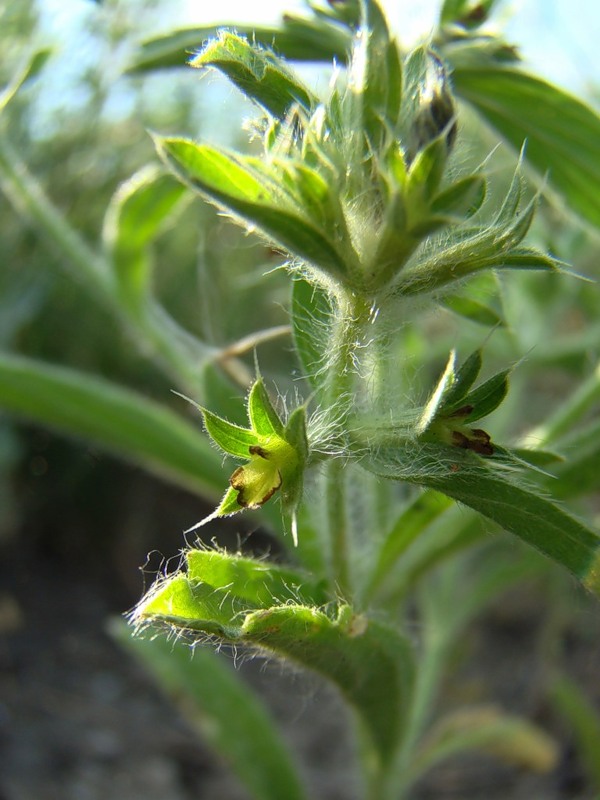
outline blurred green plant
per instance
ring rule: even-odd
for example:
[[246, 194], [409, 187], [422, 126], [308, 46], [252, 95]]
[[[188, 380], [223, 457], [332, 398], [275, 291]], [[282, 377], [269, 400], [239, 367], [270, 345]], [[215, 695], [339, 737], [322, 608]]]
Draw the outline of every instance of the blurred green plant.
[[[356, 715], [366, 798], [402, 798], [433, 764], [463, 750], [482, 749], [512, 763], [544, 771], [557, 761], [557, 744], [535, 724], [487, 705], [435, 717], [435, 699], [455, 643], [484, 606], [518, 581], [543, 573], [544, 563], [529, 547], [507, 550], [502, 528], [576, 576], [591, 592], [600, 592], [600, 539], [593, 527], [555, 502], [597, 489], [600, 427], [588, 418], [600, 395], [598, 367], [544, 422], [522, 379], [554, 356], [538, 353], [515, 365], [530, 343], [564, 311], [562, 288], [576, 283], [563, 260], [525, 242], [540, 198], [527, 192], [522, 165], [530, 163], [587, 222], [600, 225], [599, 117], [584, 104], [521, 70], [514, 49], [482, 28], [495, 3], [444, 2], [432, 44], [405, 53], [393, 38], [382, 10], [374, 0], [323, 3], [307, 0], [307, 16], [287, 16], [279, 29], [188, 30], [145, 43], [130, 71], [138, 73], [184, 62], [183, 50], [204, 43], [191, 62], [195, 68], [220, 70], [260, 111], [252, 129], [263, 149], [250, 155], [187, 138], [155, 135], [155, 145], [165, 167], [144, 167], [117, 189], [106, 211], [101, 247], [90, 246], [42, 191], [6, 135], [0, 135], [0, 182], [7, 197], [54, 245], [63, 263], [175, 387], [200, 407], [207, 437], [169, 408], [105, 379], [8, 352], [0, 355], [0, 405], [11, 412], [86, 438], [215, 501], [216, 510], [190, 530], [238, 512], [258, 513], [289, 554], [286, 566], [197, 545], [185, 551], [181, 567], [159, 579], [131, 616], [139, 631], [165, 629], [192, 641], [244, 646], [310, 668], [334, 683]], [[266, 260], [281, 253], [290, 282], [289, 323], [246, 332], [236, 341], [192, 329], [167, 310], [156, 289], [155, 241], [184, 214], [197, 193], [265, 243]], [[193, 670], [181, 652], [167, 653], [159, 639], [129, 643], [169, 687], [187, 689], [208, 715], [206, 729], [256, 798], [307, 796], [292, 760], [258, 702], [212, 654], [203, 654]], [[490, 177], [488, 163], [469, 165], [460, 153], [469, 128], [456, 98], [462, 97], [522, 154], [502, 194]], [[219, 263], [222, 307], [267, 318], [274, 287], [235, 268], [245, 251], [237, 238]], [[325, 99], [301, 82], [284, 58], [338, 60], [341, 66]], [[583, 318], [564, 357], [572, 368], [589, 360], [595, 328]], [[262, 354], [264, 346], [291, 334], [296, 364], [271, 392], [272, 378], [289, 357], [289, 338], [274, 370]], [[458, 316], [456, 337], [427, 331], [441, 306]], [[500, 329], [484, 349], [503, 365], [482, 379], [481, 325]], [[18, 89], [41, 65], [43, 53], [36, 53], [3, 95], [7, 110]], [[512, 446], [477, 426], [494, 411]], [[422, 633], [417, 643], [407, 636], [407, 619], [417, 609]], [[228, 483], [212, 441], [232, 463]], [[444, 356], [447, 364], [436, 381], [432, 369]], [[216, 288], [211, 276], [201, 287], [208, 296]]]

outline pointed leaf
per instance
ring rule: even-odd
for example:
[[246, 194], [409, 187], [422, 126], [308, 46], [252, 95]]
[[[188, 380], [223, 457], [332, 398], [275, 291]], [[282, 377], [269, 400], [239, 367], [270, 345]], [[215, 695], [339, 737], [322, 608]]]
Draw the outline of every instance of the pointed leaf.
[[289, 196], [276, 187], [275, 179], [268, 180], [264, 175], [256, 172], [244, 163], [244, 159], [206, 145], [200, 145], [186, 139], [162, 139], [157, 141], [158, 150], [172, 170], [184, 181], [216, 203], [251, 225], [268, 238], [291, 252], [337, 274], [343, 274], [347, 271], [345, 263], [325, 234], [308, 219], [304, 217], [298, 208], [292, 206]]
[[380, 448], [362, 462], [366, 469], [387, 478], [402, 480], [434, 489], [468, 506], [515, 535], [576, 575], [588, 589], [600, 595], [600, 536], [577, 519], [532, 489], [517, 484], [515, 476], [488, 468], [479, 457], [464, 450], [438, 445], [423, 445], [417, 448]]
[[463, 400], [477, 378], [481, 370], [482, 364], [482, 354], [480, 348], [471, 354], [463, 363], [457, 371], [454, 383], [449, 388], [445, 396], [442, 406], [443, 411], [460, 405], [464, 405]]
[[469, 423], [482, 418], [488, 415], [497, 408], [506, 396], [508, 389], [508, 377], [510, 374], [510, 370], [505, 370], [493, 376], [475, 389], [470, 392], [461, 400], [461, 404], [473, 406], [473, 410], [469, 414], [467, 418]]
[[250, 448], [259, 444], [259, 440], [255, 432], [231, 423], [204, 409], [200, 408], [203, 415], [206, 431], [213, 440], [224, 452], [233, 456], [247, 460], [251, 457]]
[[242, 37], [227, 31], [222, 31], [218, 39], [210, 41], [191, 61], [191, 66], [200, 68], [210, 66], [215, 67], [221, 71], [248, 97], [255, 101], [276, 118], [283, 119], [293, 105], [299, 105], [308, 111], [318, 102], [272, 51], [266, 50]]
[[280, 418], [274, 408], [264, 384], [263, 380], [259, 377], [252, 386], [249, 396], [248, 403], [248, 413], [252, 431], [260, 437], [264, 436], [268, 437], [274, 434], [282, 438], [284, 428]]
[[486, 179], [481, 175], [471, 175], [456, 182], [435, 196], [430, 208], [433, 214], [450, 215], [458, 218], [462, 221], [477, 212], [484, 202], [486, 194]]
[[450, 391], [455, 381], [455, 353], [453, 350], [450, 355], [444, 371], [439, 380], [437, 385], [428, 402], [417, 425], [416, 432], [420, 434], [424, 433], [435, 418], [439, 410], [443, 403], [445, 395]]

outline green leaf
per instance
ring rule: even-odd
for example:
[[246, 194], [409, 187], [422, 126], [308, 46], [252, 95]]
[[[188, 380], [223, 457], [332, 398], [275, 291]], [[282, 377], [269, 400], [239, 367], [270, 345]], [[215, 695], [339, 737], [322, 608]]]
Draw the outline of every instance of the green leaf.
[[472, 175], [457, 181], [436, 195], [431, 205], [431, 212], [435, 215], [444, 215], [451, 216], [461, 221], [477, 212], [485, 200], [487, 183], [485, 178], [481, 175]]
[[402, 511], [391, 529], [387, 534], [379, 549], [377, 560], [369, 579], [366, 590], [367, 597], [371, 596], [382, 583], [411, 544], [419, 535], [451, 505], [451, 501], [443, 495], [431, 490], [425, 490], [415, 497], [409, 505]]
[[[475, 389], [464, 396], [460, 401], [460, 405], [465, 405], [473, 406], [473, 410], [471, 411], [466, 419], [470, 423], [480, 419], [492, 413], [501, 403], [507, 394], [508, 388], [508, 380], [511, 370], [505, 370], [496, 374]], [[449, 413], [453, 408], [448, 408]]]
[[32, 53], [28, 59], [12, 78], [9, 83], [0, 93], [0, 115], [21, 88], [23, 86], [38, 75], [42, 70], [52, 53], [51, 48], [44, 47], [39, 49]]
[[124, 298], [135, 307], [145, 299], [149, 289], [150, 271], [150, 261], [147, 251], [148, 247], [180, 207], [187, 194], [186, 188], [171, 175], [166, 174], [156, 167], [150, 166], [142, 169], [121, 185], [111, 200], [104, 220], [103, 239], [110, 256]]
[[125, 649], [132, 653], [174, 699], [184, 715], [221, 757], [226, 759], [240, 780], [256, 800], [305, 800], [306, 796], [290, 753], [264, 705], [249, 686], [239, 678], [235, 670], [220, 656], [207, 647], [197, 647], [192, 650], [180, 642], [170, 642], [159, 637], [151, 638], [133, 637], [123, 624], [113, 620], [109, 631]]
[[453, 350], [450, 355], [444, 371], [441, 376], [435, 389], [425, 407], [421, 417], [418, 422], [416, 430], [418, 435], [425, 432], [436, 417], [439, 410], [443, 405], [445, 395], [449, 392], [455, 381], [455, 353]]
[[277, 176], [272, 176], [271, 180], [247, 166], [243, 157], [229, 154], [207, 145], [199, 145], [188, 139], [157, 139], [158, 150], [168, 165], [179, 177], [218, 205], [224, 207], [247, 223], [253, 225], [269, 239], [292, 253], [336, 274], [344, 274], [347, 270], [346, 264], [325, 234], [303, 215], [300, 209], [293, 206], [289, 195], [276, 186]]
[[189, 581], [207, 584], [216, 590], [226, 592], [255, 608], [268, 608], [279, 604], [283, 605], [290, 602], [306, 604], [323, 605], [328, 599], [321, 588], [306, 575], [290, 568], [270, 563], [214, 550], [191, 550], [186, 553], [187, 575]]
[[487, 121], [518, 150], [527, 141], [526, 159], [544, 177], [547, 173], [550, 184], [559, 191], [573, 209], [593, 225], [600, 226], [600, 153], [597, 144], [600, 139], [600, 116], [591, 108], [561, 89], [513, 68], [484, 66], [470, 67], [457, 65], [452, 74], [456, 92], [472, 104]]
[[248, 460], [250, 456], [250, 447], [258, 445], [259, 439], [255, 432], [231, 423], [204, 409], [199, 407], [203, 415], [206, 431], [216, 444], [227, 454]]
[[25, 358], [0, 354], [0, 407], [19, 416], [95, 443], [157, 474], [210, 498], [217, 498], [222, 491], [222, 476], [221, 459], [202, 434], [178, 415], [133, 391], [125, 389], [87, 374]]
[[319, 384], [319, 374], [326, 362], [329, 355], [326, 348], [330, 323], [332, 316], [332, 308], [326, 292], [318, 286], [314, 285], [303, 279], [295, 279], [292, 285], [292, 300], [291, 305], [292, 325], [295, 349], [305, 376], [314, 385]]
[[583, 523], [546, 498], [527, 487], [517, 484], [517, 476], [491, 468], [477, 456], [461, 449], [439, 445], [416, 445], [405, 448], [381, 448], [361, 462], [366, 469], [383, 477], [405, 481], [434, 489], [473, 509], [515, 535], [576, 575], [588, 589], [600, 595], [600, 536]]
[[274, 53], [255, 44], [250, 44], [247, 39], [230, 32], [222, 31], [218, 39], [209, 41], [190, 63], [194, 67], [212, 66], [218, 68], [247, 96], [255, 101], [276, 118], [283, 119], [294, 105], [299, 105], [309, 112], [317, 103], [317, 100], [297, 79]]
[[457, 371], [454, 382], [445, 395], [442, 405], [442, 410], [451, 409], [463, 404], [462, 401], [477, 378], [481, 370], [482, 364], [482, 354], [480, 348], [471, 354], [463, 363]]
[[260, 437], [264, 436], [268, 437], [274, 434], [280, 437], [283, 437], [283, 424], [271, 402], [270, 398], [264, 384], [263, 379], [259, 377], [252, 386], [248, 400], [248, 413], [252, 431]]
[[503, 317], [498, 314], [493, 308], [469, 297], [464, 295], [447, 295], [440, 300], [440, 304], [455, 313], [475, 323], [489, 327], [506, 327], [506, 323]]
[[[342, 26], [291, 15], [287, 15], [280, 27], [271, 27], [235, 24], [235, 29], [237, 33], [274, 50], [290, 60], [306, 61], [345, 62], [351, 45], [351, 32]], [[188, 63], [190, 54], [197, 50], [207, 40], [214, 37], [225, 25], [220, 24], [212, 26], [185, 28], [147, 39], [141, 45], [127, 71], [134, 74], [152, 70], [179, 67], [183, 67]]]
[[220, 591], [204, 584], [194, 584], [183, 575], [179, 574], [158, 585], [139, 605], [132, 620], [140, 626], [160, 624], [213, 635], [226, 642], [250, 645], [313, 670], [334, 682], [357, 713], [374, 749], [374, 757], [381, 763], [391, 760], [403, 730], [413, 673], [411, 646], [395, 630], [365, 617], [354, 615], [349, 606], [340, 606], [335, 618], [314, 607], [289, 603], [250, 611], [226, 590]]

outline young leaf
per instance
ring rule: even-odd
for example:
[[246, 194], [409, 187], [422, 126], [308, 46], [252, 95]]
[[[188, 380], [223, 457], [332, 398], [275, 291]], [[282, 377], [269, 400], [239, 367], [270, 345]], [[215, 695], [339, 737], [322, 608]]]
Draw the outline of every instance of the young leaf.
[[[467, 419], [469, 423], [480, 419], [490, 414], [499, 406], [506, 396], [508, 389], [508, 377], [510, 374], [510, 370], [504, 370], [490, 378], [478, 387], [467, 394], [461, 399], [460, 404], [467, 406], [472, 406], [472, 410], [468, 415]], [[452, 411], [449, 407], [448, 411]]]
[[471, 175], [457, 181], [436, 195], [430, 207], [432, 214], [455, 217], [457, 221], [462, 221], [477, 212], [485, 200], [487, 181], [482, 175]]
[[216, 444], [226, 453], [238, 458], [249, 459], [251, 453], [250, 448], [258, 445], [259, 439], [254, 431], [238, 426], [223, 419], [205, 409], [200, 408], [203, 415], [206, 431]]
[[226, 660], [207, 647], [199, 647], [192, 650], [180, 642], [168, 641], [160, 637], [148, 638], [132, 636], [125, 626], [114, 621], [109, 630], [120, 644], [137, 658], [141, 663], [175, 699], [184, 715], [214, 749], [219, 756], [224, 757], [255, 800], [307, 800], [290, 753], [264, 705]]
[[463, 399], [479, 375], [482, 365], [482, 357], [481, 350], [477, 349], [464, 362], [457, 371], [454, 382], [445, 395], [442, 402], [441, 410], [450, 409], [459, 405], [463, 405]]
[[259, 377], [252, 386], [248, 400], [248, 413], [252, 431], [260, 437], [264, 436], [268, 437], [274, 434], [281, 437], [284, 430], [281, 420], [272, 404], [262, 378]]
[[437, 385], [428, 402], [417, 425], [417, 434], [422, 434], [427, 430], [431, 422], [435, 419], [437, 414], [443, 403], [445, 395], [450, 391], [455, 381], [455, 353], [453, 350], [450, 355], [444, 371], [439, 380]]
[[191, 62], [191, 66], [199, 68], [213, 66], [221, 71], [248, 97], [255, 101], [276, 118], [283, 119], [294, 105], [300, 105], [308, 112], [317, 104], [317, 100], [298, 80], [272, 51], [264, 49], [255, 44], [250, 44], [247, 39], [227, 31], [222, 31], [218, 39], [209, 41]]
[[269, 179], [263, 171], [259, 173], [244, 162], [248, 159], [223, 152], [207, 145], [199, 145], [188, 139], [157, 139], [158, 151], [178, 177], [217, 204], [225, 208], [248, 223], [276, 244], [328, 271], [342, 276], [347, 270], [346, 264], [326, 235], [295, 206], [290, 197], [277, 186], [278, 175], [274, 175]]

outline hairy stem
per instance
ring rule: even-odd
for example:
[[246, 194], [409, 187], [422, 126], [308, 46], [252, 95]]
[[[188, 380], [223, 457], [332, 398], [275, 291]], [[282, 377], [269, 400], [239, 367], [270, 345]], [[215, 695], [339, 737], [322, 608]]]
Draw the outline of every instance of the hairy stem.
[[[329, 346], [331, 357], [323, 398], [324, 406], [344, 425], [354, 405], [357, 350], [361, 345], [362, 333], [369, 314], [369, 307], [364, 298], [348, 293], [338, 296]], [[330, 459], [326, 467], [326, 485], [327, 529], [331, 552], [330, 558], [332, 579], [337, 591], [347, 599], [351, 599], [351, 583], [349, 530], [346, 465], [341, 457]]]

